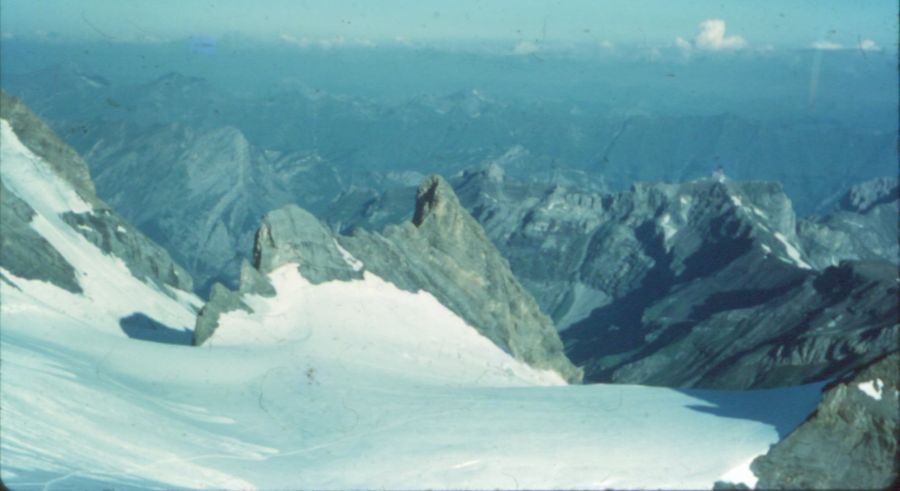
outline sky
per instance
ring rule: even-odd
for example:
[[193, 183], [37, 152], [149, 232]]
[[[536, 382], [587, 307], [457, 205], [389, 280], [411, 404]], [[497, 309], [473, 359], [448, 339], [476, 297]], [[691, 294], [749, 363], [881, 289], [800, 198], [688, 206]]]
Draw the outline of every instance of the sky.
[[389, 0], [367, 1], [339, 0], [275, 0], [250, 2], [243, 0], [152, 0], [4, 0], [0, 6], [0, 29], [3, 39], [44, 37], [61, 40], [164, 41], [195, 36], [217, 37], [238, 34], [259, 39], [300, 43], [325, 40], [373, 45], [387, 41], [399, 42], [510, 41], [525, 51], [543, 43], [594, 43], [604, 45], [675, 45], [701, 49], [788, 48], [897, 47], [897, 0], [758, 0], [754, 1], [670, 0], [453, 0]]

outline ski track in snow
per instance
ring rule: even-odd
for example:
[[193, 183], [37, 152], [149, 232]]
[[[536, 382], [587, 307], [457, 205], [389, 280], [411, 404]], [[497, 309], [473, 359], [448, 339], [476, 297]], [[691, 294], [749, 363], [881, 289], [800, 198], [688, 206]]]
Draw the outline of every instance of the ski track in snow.
[[[186, 292], [160, 290], [133, 277], [120, 259], [107, 256], [60, 219], [58, 213], [73, 210], [90, 213], [90, 207], [18, 140], [6, 121], [2, 121], [2, 178], [7, 187], [37, 210], [32, 226], [74, 266], [85, 294], [78, 296], [47, 283], [19, 278], [4, 269], [0, 289], [0, 361], [3, 373], [0, 400], [3, 410], [0, 465], [5, 483], [15, 489], [196, 488], [228, 489], [467, 488], [708, 488], [723, 475], [753, 483], [747, 464], [777, 440], [776, 422], [798, 424], [818, 400], [807, 396], [799, 410], [796, 394], [809, 388], [719, 394], [723, 409], [694, 393], [662, 388], [616, 385], [568, 386], [553, 372], [537, 370], [511, 358], [427, 293], [403, 291], [367, 272], [362, 280], [311, 285], [289, 264], [270, 274], [277, 297], [245, 296], [254, 312], [234, 311], [221, 316], [221, 328], [200, 348], [129, 339], [119, 320], [138, 312], [175, 329], [191, 329], [199, 299]], [[762, 398], [771, 412], [763, 422], [727, 412], [727, 407], [759, 406]]]

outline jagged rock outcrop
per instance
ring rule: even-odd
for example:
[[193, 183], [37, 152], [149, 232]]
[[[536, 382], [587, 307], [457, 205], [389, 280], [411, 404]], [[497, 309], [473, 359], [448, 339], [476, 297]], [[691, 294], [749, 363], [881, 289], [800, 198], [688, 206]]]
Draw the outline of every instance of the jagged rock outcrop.
[[895, 351], [843, 378], [828, 385], [816, 410], [807, 420], [785, 438], [752, 463], [751, 469], [758, 478], [756, 489], [896, 489], [900, 481], [897, 463], [900, 434], [900, 407], [898, 399], [900, 388], [900, 357]]
[[[451, 187], [441, 177], [433, 176], [425, 180], [418, 190], [413, 221], [386, 227], [382, 234], [360, 230], [350, 236], [336, 236], [310, 214], [293, 205], [268, 213], [259, 230], [254, 251], [255, 267], [261, 275], [285, 264], [296, 263], [301, 274], [312, 283], [360, 278], [366, 270], [408, 291], [426, 291], [511, 355], [538, 368], [554, 370], [571, 382], [581, 381], [581, 372], [565, 357], [562, 344], [550, 319], [543, 314], [533, 299], [514, 277], [506, 260], [499, 254], [476, 221], [463, 209]], [[221, 293], [211, 300], [210, 312], [215, 316], [229, 308], [237, 308], [236, 298]], [[207, 338], [208, 326], [198, 325], [197, 331]]]
[[[803, 244], [806, 221], [797, 221], [790, 201], [777, 183], [708, 179], [679, 184], [638, 183], [624, 193], [602, 193], [577, 187], [516, 180], [488, 167], [460, 175], [452, 180], [463, 205], [470, 210], [503, 255], [509, 259], [512, 271], [557, 323], [571, 359], [584, 366], [589, 380], [728, 388], [767, 387], [818, 380], [866, 362], [891, 348], [896, 329], [895, 287], [889, 279], [894, 268], [888, 263], [839, 262], [859, 256], [837, 257], [833, 265], [817, 263], [818, 251], [808, 253]], [[376, 220], [392, 214], [379, 207], [395, 205], [395, 198], [385, 195], [365, 206], [364, 215]], [[854, 300], [831, 296], [820, 291], [821, 284], [838, 283]], [[882, 203], [866, 208], [871, 215], [891, 204]], [[339, 209], [343, 223], [349, 223], [346, 207]]]
[[429, 177], [417, 190], [414, 220], [397, 226], [389, 226], [380, 234], [360, 230], [348, 237], [340, 237], [341, 244], [369, 270], [404, 289], [428, 291], [496, 344], [514, 356], [538, 368], [554, 369], [570, 380], [580, 380], [580, 373], [563, 354], [562, 345], [550, 319], [544, 315], [529, 293], [517, 282], [507, 262], [488, 239], [481, 226], [463, 209], [449, 184], [440, 177]]
[[295, 205], [288, 205], [266, 214], [256, 235], [253, 253], [254, 266], [261, 274], [266, 274], [287, 263], [297, 263], [301, 273], [306, 279], [314, 284], [332, 280], [348, 280], [362, 277], [361, 273], [348, 266], [346, 252], [342, 252], [332, 232], [310, 213]]
[[191, 342], [196, 346], [201, 345], [212, 336], [218, 325], [220, 316], [225, 313], [236, 310], [242, 310], [253, 313], [253, 311], [240, 297], [250, 294], [271, 297], [277, 294], [266, 276], [245, 260], [241, 263], [240, 288], [236, 293], [220, 283], [215, 283], [211, 288], [208, 302], [201, 308], [198, 314]]
[[166, 250], [149, 240], [136, 229], [109, 209], [98, 209], [90, 213], [65, 213], [62, 219], [105, 253], [121, 258], [129, 268], [134, 276], [170, 285], [185, 291], [192, 291], [193, 281], [189, 273], [173, 261]]
[[897, 238], [900, 233], [900, 198], [898, 194], [898, 180], [894, 178], [881, 178], [862, 183], [851, 188], [841, 200], [839, 206], [831, 213], [823, 217], [813, 217], [798, 224], [799, 241], [813, 267], [822, 268], [836, 264], [842, 260], [881, 260], [900, 264], [900, 243]]
[[[121, 218], [97, 197], [88, 167], [82, 158], [16, 98], [0, 91], [0, 117], [9, 124], [16, 137], [42, 163], [18, 161], [24, 158], [11, 148], [4, 148], [5, 166], [32, 165], [49, 167], [49, 171], [64, 181], [91, 210], [66, 212], [60, 215], [62, 220], [105, 253], [120, 258], [134, 275], [141, 279], [190, 291], [193, 285], [191, 275], [172, 260], [168, 253]], [[12, 190], [3, 184], [0, 194], [3, 230], [0, 253], [0, 265], [13, 273], [29, 279], [48, 281], [73, 292], [81, 291], [72, 266], [42, 237], [33, 230], [30, 223], [36, 212]], [[9, 172], [19, 171], [10, 167]]]
[[0, 178], [0, 222], [3, 232], [0, 236], [0, 267], [20, 277], [48, 282], [74, 293], [78, 293], [82, 291], [74, 269], [47, 240], [31, 228], [30, 223], [36, 213], [29, 205], [7, 189]]

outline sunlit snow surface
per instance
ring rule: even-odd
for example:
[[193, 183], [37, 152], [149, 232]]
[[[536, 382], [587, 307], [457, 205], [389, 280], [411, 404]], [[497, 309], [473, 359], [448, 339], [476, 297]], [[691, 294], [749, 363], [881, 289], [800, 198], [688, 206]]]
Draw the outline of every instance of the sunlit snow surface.
[[48, 284], [2, 273], [12, 284], [0, 280], [0, 411], [0, 465], [4, 482], [13, 489], [196, 488], [232, 489], [449, 488], [707, 488], [724, 476], [752, 481], [747, 464], [811, 411], [819, 395], [816, 387], [758, 392], [683, 391], [623, 385], [565, 386], [556, 374], [532, 369], [509, 357], [428, 294], [404, 292], [368, 273], [363, 280], [310, 285], [290, 264], [271, 274], [277, 297], [245, 297], [253, 313], [238, 311], [223, 315], [219, 329], [202, 348], [131, 339], [122, 331], [120, 319], [139, 313], [173, 329], [192, 328], [194, 296], [180, 291], [171, 296], [132, 277], [121, 261], [105, 255], [56, 217], [63, 204], [81, 205], [61, 181], [9, 141], [16, 137], [3, 125], [3, 182], [39, 212], [32, 225], [75, 267], [85, 294], [75, 295]]
[[[778, 438], [774, 426], [753, 420], [718, 416], [716, 406], [699, 397], [674, 390], [633, 386], [539, 386], [559, 379], [531, 370], [506, 356], [456, 318], [444, 315], [435, 300], [407, 294], [371, 276], [364, 281], [311, 286], [291, 267], [272, 275], [280, 295], [275, 300], [249, 299], [257, 314], [227, 314], [218, 341], [200, 349], [140, 341], [90, 326], [39, 303], [29, 292], [38, 285], [16, 281], [26, 292], [2, 285], [3, 438], [2, 461], [5, 482], [18, 489], [41, 488], [48, 479], [57, 479], [49, 490], [105, 481], [146, 485], [224, 488], [552, 488], [617, 487], [708, 488], [720, 477], [743, 467]], [[797, 424], [815, 404], [815, 390], [717, 394], [730, 408], [766, 405], [773, 424]]]

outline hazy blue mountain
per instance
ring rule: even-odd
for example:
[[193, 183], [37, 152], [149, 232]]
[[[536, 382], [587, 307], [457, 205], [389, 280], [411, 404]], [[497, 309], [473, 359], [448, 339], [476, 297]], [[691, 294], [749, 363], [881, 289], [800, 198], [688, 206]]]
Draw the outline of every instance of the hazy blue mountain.
[[[257, 91], [227, 91], [220, 76], [209, 78], [172, 72], [156, 75], [148, 81], [115, 84], [70, 62], [33, 72], [4, 74], [3, 86], [28, 102], [83, 154], [95, 143], [78, 137], [90, 120], [127, 121], [142, 125], [178, 123], [201, 129], [235, 126], [255, 146], [274, 151], [315, 153], [345, 173], [403, 171], [453, 173], [513, 151], [522, 154], [519, 165], [505, 167], [508, 173], [526, 178], [576, 170], [602, 177], [614, 189], [626, 189], [633, 181], [683, 181], [706, 175], [717, 165], [724, 165], [727, 175], [743, 180], [774, 180], [782, 183], [801, 214], [824, 210], [854, 183], [894, 172], [894, 122], [861, 125], [823, 110], [813, 111], [801, 105], [763, 117], [740, 104], [711, 109], [694, 105], [677, 112], [642, 103], [624, 103], [617, 95], [579, 91], [548, 96], [535, 86], [533, 96], [473, 86], [432, 93], [411, 92], [405, 98], [334, 92], [288, 78]], [[748, 68], [758, 62], [743, 60]], [[692, 69], [704, 70], [702, 62]]]

